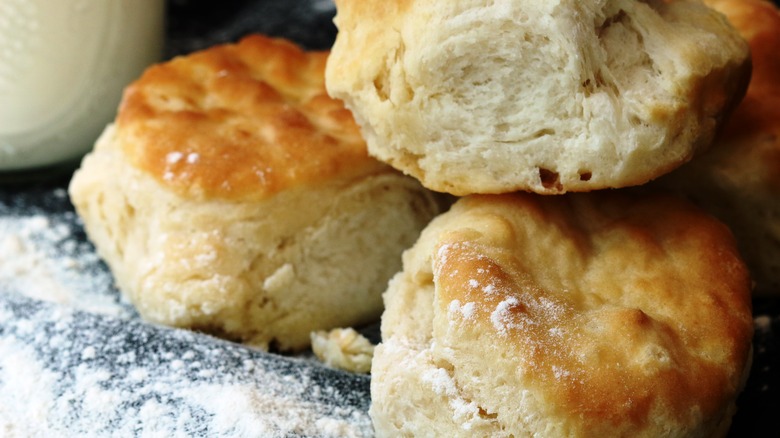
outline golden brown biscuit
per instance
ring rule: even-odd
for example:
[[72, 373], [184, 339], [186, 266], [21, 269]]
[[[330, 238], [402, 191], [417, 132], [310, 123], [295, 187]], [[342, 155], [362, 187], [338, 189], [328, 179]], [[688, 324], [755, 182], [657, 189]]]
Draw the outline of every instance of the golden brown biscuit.
[[284, 190], [303, 185], [312, 186], [335, 179], [352, 179], [386, 170], [379, 162], [367, 156], [365, 144], [349, 113], [340, 101], [329, 98], [324, 90], [323, 72], [328, 52], [305, 53], [289, 42], [254, 35], [246, 38], [236, 45], [223, 45], [152, 67], [137, 81], [128, 87], [117, 118], [117, 140], [134, 166], [145, 171], [166, 187], [182, 195], [231, 199], [262, 199]]
[[339, 31], [325, 75], [330, 95], [344, 100], [362, 127], [371, 154], [420, 180], [427, 188], [459, 195], [475, 193], [503, 193], [522, 190], [548, 194], [640, 185], [677, 167], [708, 146], [722, 118], [742, 98], [749, 74], [748, 46], [722, 16], [697, 1], [569, 0], [557, 2], [510, 0], [488, 2], [473, 0], [338, 0], [336, 21]]
[[154, 322], [197, 329], [260, 346], [274, 344], [284, 351], [307, 347], [311, 331], [365, 323], [378, 318], [382, 308], [381, 295], [389, 278], [400, 268], [400, 252], [413, 243], [421, 229], [438, 210], [429, 193], [415, 181], [370, 158], [349, 112], [325, 93], [323, 76], [327, 52], [306, 53], [287, 41], [251, 36], [237, 44], [223, 45], [154, 66], [126, 90], [115, 125], [109, 126], [72, 181], [69, 192], [88, 234], [112, 270], [118, 285], [143, 317]]
[[382, 318], [382, 343], [376, 348], [372, 369], [372, 416], [378, 436], [544, 436], [705, 437], [725, 435], [735, 409], [735, 401], [749, 369], [752, 330], [750, 281], [728, 228], [686, 202], [672, 197], [646, 197], [603, 192], [546, 198], [527, 194], [464, 197], [427, 227], [416, 244], [404, 254], [404, 270], [393, 278], [385, 295], [386, 310]]
[[746, 95], [708, 152], [667, 176], [656, 181], [654, 185], [672, 189], [689, 197], [730, 226], [737, 238], [739, 245], [756, 283], [755, 293], [761, 295], [780, 294], [780, 11], [770, 1], [754, 0], [709, 0], [705, 2], [724, 14], [749, 42], [753, 61], [753, 75]]

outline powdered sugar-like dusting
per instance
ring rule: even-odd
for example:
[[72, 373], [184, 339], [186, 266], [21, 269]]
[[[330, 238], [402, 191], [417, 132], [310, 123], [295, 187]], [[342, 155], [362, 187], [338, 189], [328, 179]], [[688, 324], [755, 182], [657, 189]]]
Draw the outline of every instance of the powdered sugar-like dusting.
[[457, 393], [457, 389], [454, 382], [445, 369], [439, 368], [432, 368], [424, 371], [422, 375], [422, 381], [431, 385], [432, 390], [437, 394], [449, 397], [454, 397]]
[[[567, 306], [537, 292], [535, 293], [525, 293], [515, 296], [510, 295], [497, 304], [490, 316], [490, 320], [495, 330], [502, 336], [507, 336], [510, 329], [525, 329], [543, 324], [552, 326], [546, 332], [552, 337], [562, 337], [563, 329], [555, 324], [565, 319], [567, 314]], [[512, 311], [518, 307], [522, 307], [522, 311]]]
[[555, 366], [552, 367], [553, 375], [554, 375], [556, 379], [560, 380], [565, 379], [571, 376], [571, 372], [563, 368]]
[[461, 312], [464, 318], [468, 320], [473, 318], [476, 310], [476, 305], [474, 302], [470, 302], [465, 304], [461, 307]]
[[[58, 212], [31, 211], [28, 215], [9, 214], [10, 207], [0, 204], [0, 293], [12, 291], [37, 299], [54, 302], [93, 312], [122, 317], [127, 317], [135, 313], [131, 306], [123, 301], [113, 286], [113, 280], [90, 244], [84, 240], [78, 219], [74, 212], [64, 209]], [[49, 202], [66, 203], [67, 194], [60, 188], [51, 194]]]
[[189, 331], [163, 328], [141, 322], [132, 307], [121, 299], [110, 274], [89, 243], [63, 189], [43, 190], [0, 195], [0, 437], [146, 436], [151, 437], [367, 437], [373, 434], [369, 416], [369, 377], [332, 370], [308, 358], [294, 358], [265, 353]]
[[171, 437], [252, 436], [275, 437], [300, 436], [365, 437], [373, 435], [368, 416], [368, 379], [337, 372], [298, 359], [278, 357], [186, 331], [155, 327], [150, 325], [71, 310], [19, 296], [8, 295], [0, 303], [0, 427], [4, 436], [160, 436]]
[[509, 296], [498, 304], [492, 313], [490, 318], [491, 322], [498, 333], [504, 336], [508, 335], [508, 328], [517, 327], [517, 324], [512, 315], [511, 309], [519, 304], [519, 300], [513, 296]]
[[166, 155], [166, 162], [170, 164], [174, 164], [179, 162], [184, 156], [184, 154], [180, 152], [171, 152]]
[[474, 421], [480, 421], [479, 414], [479, 407], [475, 402], [467, 400], [460, 396], [455, 380], [452, 377], [445, 369], [439, 368], [431, 368], [424, 371], [422, 375], [422, 381], [430, 385], [434, 393], [447, 397], [453, 413], [453, 420], [461, 424], [461, 427], [466, 430], [471, 430]]
[[475, 317], [476, 309], [476, 303], [472, 302], [461, 304], [460, 300], [457, 299], [450, 302], [448, 309], [448, 315], [451, 320], [470, 320]]

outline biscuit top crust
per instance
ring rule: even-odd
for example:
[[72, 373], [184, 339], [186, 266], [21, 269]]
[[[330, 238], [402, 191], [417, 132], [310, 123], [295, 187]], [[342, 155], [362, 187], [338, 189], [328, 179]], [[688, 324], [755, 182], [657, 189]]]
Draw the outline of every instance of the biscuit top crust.
[[[714, 169], [725, 177], [745, 183], [753, 193], [762, 192], [771, 197], [780, 197], [780, 49], [780, 11], [772, 2], [761, 0], [705, 0], [706, 4], [725, 14], [731, 23], [749, 43], [753, 61], [752, 76], [745, 98], [735, 111], [716, 140], [710, 155], [705, 155], [701, 167]], [[694, 161], [691, 166], [696, 167], [700, 165]]]
[[290, 42], [254, 35], [242, 39], [239, 43], [218, 46], [151, 67], [140, 78], [126, 89], [117, 119], [117, 139], [133, 165], [149, 173], [165, 187], [187, 196], [230, 199], [261, 199], [295, 186], [316, 184], [338, 179], [346, 180], [381, 171], [386, 167], [367, 155], [365, 144], [351, 115], [341, 102], [327, 96], [324, 84], [324, 72], [328, 52], [305, 52]]
[[596, 425], [632, 423], [635, 427], [662, 415], [674, 415], [676, 424], [695, 424], [703, 418], [722, 418], [724, 401], [737, 394], [748, 359], [752, 332], [750, 280], [727, 228], [688, 204], [670, 197], [639, 199], [613, 194], [595, 193], [565, 197], [537, 197], [527, 194], [465, 197], [451, 210], [461, 217], [440, 230], [432, 261], [437, 311], [433, 335], [442, 348], [457, 349], [466, 337], [495, 345], [496, 357], [509, 358], [514, 375], [539, 393], [550, 394], [549, 406], [558, 406], [571, 418], [581, 418], [587, 431]]

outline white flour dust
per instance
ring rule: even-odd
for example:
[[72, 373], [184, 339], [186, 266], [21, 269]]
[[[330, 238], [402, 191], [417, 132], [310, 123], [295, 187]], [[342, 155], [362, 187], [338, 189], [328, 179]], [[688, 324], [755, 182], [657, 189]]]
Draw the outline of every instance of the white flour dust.
[[367, 385], [361, 385], [362, 398], [350, 400], [354, 382], [337, 380], [336, 372], [300, 360], [276, 357], [183, 330], [164, 329], [130, 321], [79, 312], [18, 297], [0, 302], [0, 433], [5, 437], [49, 436], [248, 437], [370, 437], [372, 429], [363, 401], [367, 399]]
[[[66, 305], [92, 312], [122, 317], [132, 314], [130, 306], [122, 301], [113, 286], [113, 281], [108, 272], [101, 268], [99, 258], [88, 243], [74, 236], [75, 213], [66, 212], [61, 215], [49, 216], [42, 213], [32, 213], [28, 215], [0, 215], [0, 292], [12, 291], [37, 299]], [[62, 188], [53, 193], [57, 197], [68, 196]]]
[[[0, 203], [0, 437], [92, 437], [117, 436], [172, 437], [369, 437], [374, 434], [368, 414], [368, 378], [332, 370], [313, 361], [269, 354], [193, 332], [159, 327], [143, 322], [114, 287], [113, 278], [83, 234], [79, 220], [70, 209], [64, 188], [30, 199], [8, 198]], [[198, 157], [181, 157], [191, 161]]]

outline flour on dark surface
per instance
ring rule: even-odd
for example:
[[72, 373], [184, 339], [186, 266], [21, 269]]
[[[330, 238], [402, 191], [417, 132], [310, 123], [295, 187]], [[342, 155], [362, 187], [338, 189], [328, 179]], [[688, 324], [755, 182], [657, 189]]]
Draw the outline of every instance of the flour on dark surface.
[[83, 312], [13, 294], [5, 294], [0, 302], [0, 431], [3, 436], [152, 436], [169, 437], [254, 436], [275, 437], [300, 436], [367, 437], [373, 435], [368, 410], [368, 378], [327, 369], [307, 361], [264, 353], [199, 334]]
[[121, 317], [130, 317], [136, 313], [131, 306], [123, 301], [113, 285], [113, 278], [83, 234], [79, 219], [71, 209], [65, 189], [60, 188], [38, 193], [34, 196], [16, 196], [11, 203], [0, 202], [0, 291], [14, 291], [32, 298], [63, 304], [87, 311]]

